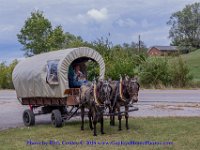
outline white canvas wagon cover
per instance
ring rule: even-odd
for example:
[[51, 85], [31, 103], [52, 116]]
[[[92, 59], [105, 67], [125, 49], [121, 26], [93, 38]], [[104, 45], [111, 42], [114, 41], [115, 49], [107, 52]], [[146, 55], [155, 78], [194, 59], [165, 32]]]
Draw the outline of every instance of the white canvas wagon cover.
[[[15, 68], [12, 75], [13, 83], [16, 90], [17, 96], [18, 98], [37, 97], [63, 97], [67, 96], [64, 93], [65, 89], [69, 89], [68, 77], [68, 73], [69, 67], [73, 61], [79, 58], [86, 57], [92, 59], [98, 63], [100, 67], [100, 78], [104, 78], [105, 68], [105, 66], [104, 61], [102, 57], [99, 53], [92, 49], [87, 47], [80, 47], [78, 48], [73, 48], [56, 51], [54, 51], [33, 56], [19, 62], [19, 63]], [[54, 85], [48, 84], [47, 81], [47, 75], [48, 69], [47, 65], [48, 61], [53, 61], [55, 60], [58, 62], [57, 67], [58, 84]]]

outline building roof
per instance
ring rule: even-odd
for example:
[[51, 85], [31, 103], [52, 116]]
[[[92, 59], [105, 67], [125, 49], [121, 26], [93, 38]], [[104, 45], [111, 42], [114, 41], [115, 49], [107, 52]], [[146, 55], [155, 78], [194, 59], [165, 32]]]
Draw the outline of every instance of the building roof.
[[178, 51], [177, 46], [152, 46], [150, 49], [154, 47], [161, 51], [177, 51], [177, 49]]

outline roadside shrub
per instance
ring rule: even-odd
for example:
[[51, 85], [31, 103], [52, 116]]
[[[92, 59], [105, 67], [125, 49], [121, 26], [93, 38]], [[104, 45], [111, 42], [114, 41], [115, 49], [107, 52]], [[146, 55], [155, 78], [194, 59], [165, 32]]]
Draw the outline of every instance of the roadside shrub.
[[189, 85], [193, 78], [188, 67], [181, 57], [174, 59], [173, 60], [161, 57], [150, 57], [145, 62], [140, 65], [140, 71], [139, 75], [141, 84], [146, 87], [154, 87], [159, 88], [163, 86], [184, 87], [188, 85]]
[[[101, 38], [96, 41], [92, 42], [92, 48], [93, 48], [99, 52], [103, 57], [105, 62], [106, 68], [105, 76], [106, 78], [110, 78], [114, 80], [118, 80], [121, 74], [122, 76], [127, 75], [131, 77], [138, 74], [138, 67], [140, 63], [146, 60], [146, 57], [144, 53], [139, 54], [139, 55], [135, 53], [137, 50], [136, 48], [126, 47], [120, 46], [122, 45], [117, 45], [113, 46], [112, 43], [113, 42], [110, 42], [108, 38]], [[95, 66], [91, 67], [88, 67], [89, 73], [90, 73], [89, 78], [91, 75], [91, 74], [95, 75], [97, 70], [96, 70]]]
[[112, 58], [108, 61], [106, 63], [106, 77], [109, 78], [113, 78], [111, 79], [115, 80], [119, 79], [120, 75], [124, 76], [125, 74], [130, 76], [134, 76], [135, 74], [134, 70], [135, 66], [134, 57], [130, 55], [125, 51], [121, 50], [113, 50], [112, 54]]
[[183, 61], [181, 57], [180, 57], [175, 60], [170, 62], [169, 69], [170, 74], [171, 78], [171, 82], [172, 86], [179, 87], [184, 87], [188, 85], [192, 80], [193, 78], [186, 63]]
[[168, 61], [166, 59], [154, 57], [150, 57], [152, 58], [146, 59], [148, 60], [143, 63], [142, 63], [140, 67], [140, 71], [139, 75], [141, 84], [147, 87], [152, 87], [150, 86], [158, 87], [160, 85], [165, 85], [165, 86], [169, 85], [170, 81], [170, 75], [168, 67]]
[[0, 64], [0, 89], [14, 89], [14, 87], [12, 81], [12, 73], [14, 68], [18, 62], [19, 61], [15, 60], [8, 66], [4, 63], [6, 62]]

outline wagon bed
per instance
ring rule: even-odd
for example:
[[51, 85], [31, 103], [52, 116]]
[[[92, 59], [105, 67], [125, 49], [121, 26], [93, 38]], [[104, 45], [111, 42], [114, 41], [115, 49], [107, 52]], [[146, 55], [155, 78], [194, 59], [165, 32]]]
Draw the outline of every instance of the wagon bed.
[[64, 93], [69, 96], [63, 97], [65, 98], [48, 97], [35, 97], [21, 98], [20, 102], [21, 102], [22, 105], [26, 105], [39, 106], [72, 106], [79, 105], [80, 101], [79, 100], [79, 93], [80, 89], [78, 88], [69, 88], [71, 89], [66, 89]]

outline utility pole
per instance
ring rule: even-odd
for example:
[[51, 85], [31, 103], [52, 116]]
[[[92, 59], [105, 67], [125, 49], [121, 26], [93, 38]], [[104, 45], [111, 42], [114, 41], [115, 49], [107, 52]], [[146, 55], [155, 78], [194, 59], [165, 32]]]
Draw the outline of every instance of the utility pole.
[[138, 53], [140, 53], [140, 47], [141, 43], [140, 39], [140, 35], [139, 34], [138, 41]]

